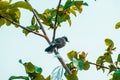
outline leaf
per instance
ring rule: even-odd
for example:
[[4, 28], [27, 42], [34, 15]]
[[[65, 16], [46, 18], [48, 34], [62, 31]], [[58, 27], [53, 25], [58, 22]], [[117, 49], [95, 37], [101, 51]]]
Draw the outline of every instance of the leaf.
[[64, 74], [67, 79], [68, 80], [78, 80], [77, 73], [77, 71], [75, 70], [73, 70], [71, 75], [67, 74], [67, 72], [64, 73]]
[[71, 19], [69, 19], [67, 20], [70, 26], [71, 26], [72, 22], [71, 23]]
[[0, 27], [5, 24], [5, 20], [6, 19], [0, 18]]
[[31, 21], [31, 25], [34, 25], [36, 22], [35, 17], [33, 16]]
[[81, 7], [83, 3], [83, 1], [75, 1], [74, 4], [76, 7], [78, 12], [81, 13], [82, 12], [82, 8]]
[[51, 77], [49, 76], [44, 80], [51, 80]]
[[111, 72], [116, 70], [116, 67], [112, 64], [110, 65], [109, 66], [109, 73], [111, 73]]
[[90, 68], [90, 64], [87, 60], [85, 63], [84, 61], [84, 67], [83, 68], [84, 70], [88, 70]]
[[120, 22], [119, 22], [115, 25], [115, 29], [119, 29], [120, 27]]
[[24, 29], [23, 30], [22, 32], [25, 34], [26, 37], [30, 32]]
[[113, 80], [120, 80], [120, 69], [116, 71], [115, 71], [113, 75]]
[[110, 54], [106, 53], [104, 55], [105, 61], [109, 63], [113, 63], [112, 59]]
[[84, 62], [83, 59], [78, 59], [78, 67], [77, 65], [78, 70], [83, 70], [84, 66]]
[[88, 6], [88, 3], [84, 2], [83, 3], [82, 5]]
[[19, 79], [24, 80], [28, 80], [30, 79], [26, 76], [12, 76], [8, 79], [11, 80], [16, 79], [14, 80], [18, 79], [17, 80]]
[[74, 2], [72, 1], [67, 1], [64, 6], [64, 10], [65, 9], [69, 8], [74, 5]]
[[35, 66], [33, 67], [35, 67], [35, 71], [36, 73], [40, 73], [41, 75], [42, 71], [42, 68]]
[[118, 62], [120, 62], [120, 54], [118, 54], [117, 61]]
[[72, 62], [75, 68], [76, 67], [78, 66], [78, 61], [75, 57], [74, 59], [73, 57]]
[[8, 18], [9, 15], [10, 19], [11, 19], [16, 22], [19, 23], [19, 21], [21, 14], [19, 9], [15, 8], [11, 8], [7, 10], [7, 14], [6, 14]]
[[22, 64], [23, 64], [22, 60], [20, 58], [19, 63]]
[[74, 9], [72, 7], [70, 10], [70, 14], [71, 12], [75, 17], [76, 15], [76, 13]]
[[26, 63], [23, 64], [25, 68], [26, 72], [26, 73], [30, 74], [28, 73], [34, 73], [35, 71], [35, 66], [30, 62]]
[[45, 80], [44, 76], [40, 74], [38, 75], [36, 74], [31, 76], [35, 79], [32, 80]]
[[74, 58], [77, 58], [77, 52], [75, 51], [69, 51], [71, 52], [67, 53], [68, 58], [71, 60]]
[[114, 44], [112, 40], [108, 38], [106, 40], [105, 38], [105, 43], [107, 47], [108, 45], [107, 51], [115, 50], [114, 49]]
[[36, 30], [35, 29], [35, 26], [33, 25], [28, 26], [26, 27], [32, 31]]
[[87, 56], [87, 54], [83, 51], [80, 55], [79, 53], [79, 58], [81, 58], [85, 60], [85, 59]]
[[[38, 27], [33, 25], [28, 26], [26, 27], [28, 30], [23, 29], [23, 31], [22, 31], [25, 35], [26, 37], [30, 32], [31, 31], [37, 30], [35, 31], [37, 32], [38, 31]], [[29, 29], [30, 31], [28, 31]]]
[[[96, 64], [98, 64], [102, 66], [105, 64], [103, 64], [104, 62], [105, 57], [104, 56], [100, 56], [100, 58], [99, 56], [96, 62]], [[100, 66], [96, 66], [97, 71], [98, 70], [102, 68]]]
[[12, 7], [17, 8], [15, 7], [27, 9], [31, 11], [32, 11], [32, 9], [31, 5], [23, 1], [19, 1], [17, 2], [13, 4], [12, 3]]
[[9, 3], [5, 1], [0, 1], [0, 10], [1, 10], [5, 9], [9, 7]]

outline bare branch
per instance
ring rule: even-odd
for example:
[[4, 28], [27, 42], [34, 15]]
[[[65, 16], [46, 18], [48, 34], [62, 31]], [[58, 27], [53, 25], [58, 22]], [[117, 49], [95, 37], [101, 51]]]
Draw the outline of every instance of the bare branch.
[[94, 62], [89, 62], [90, 64], [98, 66], [102, 68], [109, 69], [109, 68], [98, 64], [92, 63]]
[[60, 56], [58, 51], [54, 50], [55, 55], [57, 55], [57, 57], [60, 62], [66, 71], [67, 73], [71, 75], [73, 73], [71, 71], [67, 66], [61, 56]]
[[56, 11], [55, 24], [54, 25], [53, 36], [52, 41], [56, 40], [55, 39], [56, 32], [57, 26], [56, 27], [57, 22], [59, 9], [61, 2], [61, 0], [59, 0], [59, 1]]
[[18, 26], [23, 29], [28, 31], [37, 35], [45, 38], [47, 36], [45, 36], [34, 31], [32, 31], [29, 29], [23, 26], [12, 20], [8, 18], [2, 14], [0, 14], [0, 18], [1, 17], [8, 21], [14, 25]]

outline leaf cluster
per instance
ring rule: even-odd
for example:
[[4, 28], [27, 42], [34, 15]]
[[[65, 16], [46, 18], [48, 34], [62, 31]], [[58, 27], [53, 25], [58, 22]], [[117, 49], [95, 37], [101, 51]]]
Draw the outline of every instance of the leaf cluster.
[[[19, 23], [20, 21], [21, 13], [19, 8], [23, 8], [28, 10], [31, 11], [32, 9], [32, 7], [27, 3], [23, 1], [19, 1], [15, 3], [11, 3], [11, 0], [10, 2], [4, 1], [0, 1], [0, 15], [2, 15], [3, 15], [12, 20], [15, 22]], [[5, 24], [8, 26], [12, 25], [11, 24], [11, 23], [3, 18], [1, 17], [3, 16], [0, 16], [0, 27]], [[17, 25], [16, 27], [18, 27]]]
[[76, 16], [76, 12], [77, 10], [80, 14], [82, 11], [82, 7], [83, 5], [87, 6], [89, 5], [85, 2], [81, 1], [67, 0], [65, 4], [63, 5], [61, 4], [58, 10], [58, 14], [56, 14], [57, 9], [53, 8], [51, 9], [47, 9], [41, 14], [39, 14], [40, 19], [41, 19], [43, 24], [49, 26], [49, 28], [50, 28], [54, 29], [56, 26], [54, 26], [56, 15], [59, 16], [57, 18], [57, 27], [62, 25], [60, 24], [67, 21], [69, 24], [70, 26], [71, 24], [70, 14], [74, 14], [72, 15]]
[[67, 65], [70, 69], [72, 72], [72, 73], [70, 76], [66, 71], [64, 74], [67, 79], [68, 80], [78, 80], [77, 74], [78, 72], [78, 70], [88, 70], [90, 67], [90, 63], [89, 63], [87, 59], [86, 61], [87, 54], [84, 52], [79, 53], [79, 52], [74, 51], [70, 51], [67, 55], [69, 59], [71, 62], [68, 64]]
[[28, 73], [28, 76], [20, 76], [22, 77], [18, 76], [20, 77], [16, 76], [11, 76], [9, 79], [9, 80], [18, 79], [33, 80], [50, 80], [50, 76], [49, 75], [46, 79], [42, 74], [42, 68], [40, 67], [38, 67], [32, 64], [31, 62], [23, 63], [22, 60], [19, 60], [19, 61], [24, 67], [27, 75]]

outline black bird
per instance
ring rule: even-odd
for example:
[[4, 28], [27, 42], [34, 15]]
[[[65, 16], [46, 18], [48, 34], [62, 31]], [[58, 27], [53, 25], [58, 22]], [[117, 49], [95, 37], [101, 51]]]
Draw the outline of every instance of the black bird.
[[64, 37], [56, 38], [55, 41], [54, 41], [49, 45], [51, 46], [48, 46], [45, 50], [46, 52], [51, 53], [55, 50], [56, 47], [58, 51], [59, 47], [60, 48], [64, 47], [66, 44], [66, 42], [69, 42], [66, 36], [62, 36]]

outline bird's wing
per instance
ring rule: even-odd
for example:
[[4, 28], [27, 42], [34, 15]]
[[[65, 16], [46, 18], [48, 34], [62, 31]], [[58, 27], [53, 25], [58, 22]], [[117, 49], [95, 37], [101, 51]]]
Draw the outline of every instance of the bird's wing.
[[60, 44], [61, 45], [63, 41], [64, 40], [60, 38], [56, 38], [58, 39], [55, 39], [55, 44], [58, 45]]

